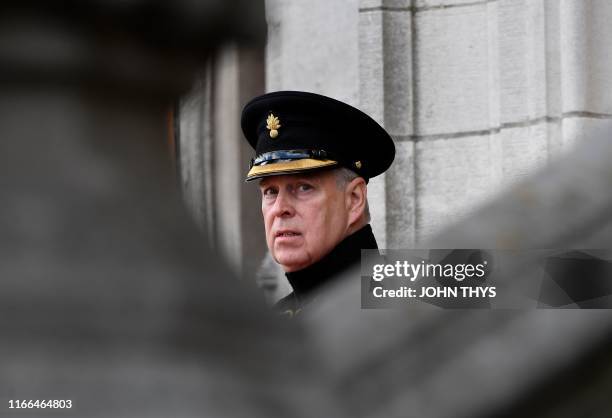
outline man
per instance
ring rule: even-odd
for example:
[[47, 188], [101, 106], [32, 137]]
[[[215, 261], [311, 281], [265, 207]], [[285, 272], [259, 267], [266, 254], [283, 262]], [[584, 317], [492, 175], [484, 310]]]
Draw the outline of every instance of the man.
[[370, 226], [367, 198], [367, 184], [369, 179], [386, 171], [394, 159], [395, 149], [392, 139], [380, 125], [360, 110], [331, 98], [311, 93], [291, 91], [280, 91], [256, 97], [244, 107], [241, 122], [243, 132], [256, 153], [247, 176], [247, 181], [259, 179], [267, 245], [273, 257], [282, 267], [293, 289], [292, 293], [277, 303], [276, 308], [291, 315], [298, 312], [311, 300], [318, 289], [340, 273], [360, 262], [361, 249], [376, 249], [377, 245]]

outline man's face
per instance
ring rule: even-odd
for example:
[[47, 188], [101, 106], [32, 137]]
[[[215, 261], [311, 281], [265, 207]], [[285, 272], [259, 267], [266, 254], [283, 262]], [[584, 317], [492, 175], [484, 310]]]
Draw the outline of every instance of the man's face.
[[327, 254], [346, 236], [349, 225], [349, 202], [345, 192], [337, 186], [335, 175], [331, 170], [307, 174], [283, 175], [265, 177], [260, 184], [262, 199], [262, 210], [264, 219], [267, 245], [274, 258], [287, 273], [302, 269], [317, 261]]

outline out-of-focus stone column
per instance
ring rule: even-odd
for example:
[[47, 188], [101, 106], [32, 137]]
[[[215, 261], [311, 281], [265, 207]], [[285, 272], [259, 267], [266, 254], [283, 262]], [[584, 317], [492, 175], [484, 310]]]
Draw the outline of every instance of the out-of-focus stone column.
[[252, 280], [264, 254], [265, 242], [259, 205], [260, 197], [256, 184], [246, 184], [244, 180], [253, 151], [243, 137], [240, 127], [240, 113], [243, 106], [249, 99], [263, 92], [263, 50], [240, 48], [235, 45], [226, 45], [209, 62], [207, 69], [198, 79], [191, 91], [181, 101], [179, 113], [180, 128], [178, 133], [180, 146], [181, 176], [185, 200], [194, 217], [207, 235], [210, 241], [223, 255], [238, 275]]
[[179, 127], [175, 132], [176, 136], [180, 176], [184, 200], [194, 219], [200, 228], [205, 233], [210, 244], [214, 246], [215, 238], [215, 222], [213, 206], [213, 197], [214, 157], [212, 145], [212, 116], [214, 111], [212, 103], [212, 58], [210, 58], [204, 71], [200, 74], [190, 92], [182, 97], [179, 103], [175, 124]]
[[263, 50], [246, 50], [228, 46], [218, 57], [215, 63], [213, 105], [214, 111], [211, 137], [213, 141], [214, 159], [213, 177], [216, 244], [228, 258], [241, 276], [253, 279], [256, 271], [265, 252], [265, 240], [260, 205], [260, 193], [256, 183], [244, 183], [253, 151], [244, 139], [240, 126], [241, 111], [244, 104], [253, 97], [264, 92], [263, 63]]

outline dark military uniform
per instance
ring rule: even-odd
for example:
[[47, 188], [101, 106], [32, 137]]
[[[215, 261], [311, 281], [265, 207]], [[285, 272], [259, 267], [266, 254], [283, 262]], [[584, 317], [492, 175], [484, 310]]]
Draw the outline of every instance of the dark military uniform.
[[279, 301], [275, 306], [276, 311], [292, 316], [298, 313], [306, 305], [313, 300], [318, 290], [324, 285], [348, 269], [360, 263], [362, 249], [377, 249], [378, 246], [369, 224], [342, 240], [332, 251], [317, 262], [299, 271], [287, 273], [285, 274], [294, 291]]
[[[394, 159], [395, 147], [392, 138], [377, 122], [361, 111], [347, 104], [328, 97], [306, 92], [282, 91], [267, 94], [254, 98], [243, 109], [241, 124], [246, 139], [255, 150], [246, 181], [264, 177], [343, 167], [350, 169], [367, 181], [387, 170]], [[315, 291], [343, 271], [360, 262], [361, 249], [376, 249], [377, 245], [370, 226], [366, 226], [347, 237], [319, 261], [299, 271], [285, 274], [295, 291], [280, 301], [276, 306], [279, 311], [294, 315], [311, 300]]]

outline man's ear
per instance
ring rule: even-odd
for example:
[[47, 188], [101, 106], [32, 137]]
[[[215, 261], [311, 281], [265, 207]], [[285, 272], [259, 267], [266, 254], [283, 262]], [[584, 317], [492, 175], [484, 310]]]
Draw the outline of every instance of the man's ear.
[[365, 180], [361, 177], [357, 177], [348, 183], [346, 190], [346, 205], [348, 212], [348, 226], [352, 226], [361, 219], [365, 211], [367, 199], [367, 186]]

